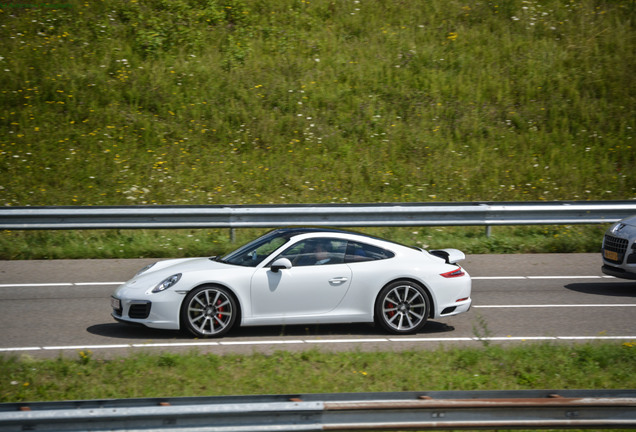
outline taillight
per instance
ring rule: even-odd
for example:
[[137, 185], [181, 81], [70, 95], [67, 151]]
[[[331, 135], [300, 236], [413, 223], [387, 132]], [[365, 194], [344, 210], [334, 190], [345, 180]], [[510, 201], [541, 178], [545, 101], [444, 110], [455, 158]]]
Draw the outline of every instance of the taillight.
[[458, 267], [457, 269], [444, 273], [441, 274], [442, 277], [447, 278], [451, 278], [460, 277], [465, 275], [465, 273], [461, 267]]

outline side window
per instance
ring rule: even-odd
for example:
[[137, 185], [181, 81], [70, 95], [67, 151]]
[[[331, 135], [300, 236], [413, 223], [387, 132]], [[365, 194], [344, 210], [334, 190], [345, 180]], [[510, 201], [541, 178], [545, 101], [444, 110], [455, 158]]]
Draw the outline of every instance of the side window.
[[278, 258], [285, 258], [289, 259], [294, 267], [301, 266], [307, 266], [331, 264], [339, 264], [344, 262], [344, 258], [346, 246], [346, 241], [338, 239], [320, 238], [318, 239], [308, 239], [295, 244], [283, 252]]
[[362, 243], [352, 242], [348, 242], [345, 258], [345, 262], [350, 263], [370, 261], [386, 259], [394, 257], [394, 253], [384, 249], [374, 246]]

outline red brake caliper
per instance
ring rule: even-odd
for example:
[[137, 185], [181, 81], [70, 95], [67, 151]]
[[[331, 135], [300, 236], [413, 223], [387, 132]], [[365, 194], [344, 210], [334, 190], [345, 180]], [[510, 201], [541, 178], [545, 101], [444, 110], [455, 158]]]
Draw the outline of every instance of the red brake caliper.
[[[395, 307], [392, 302], [387, 301], [387, 309]], [[389, 311], [388, 314], [389, 317], [393, 317], [395, 315], [395, 311]]]
[[[216, 310], [220, 313], [217, 314], [217, 318], [220, 319], [222, 318], [223, 314], [222, 312], [224, 311], [223, 307], [220, 307]], [[217, 305], [221, 304], [221, 300], [220, 299], [217, 301]]]

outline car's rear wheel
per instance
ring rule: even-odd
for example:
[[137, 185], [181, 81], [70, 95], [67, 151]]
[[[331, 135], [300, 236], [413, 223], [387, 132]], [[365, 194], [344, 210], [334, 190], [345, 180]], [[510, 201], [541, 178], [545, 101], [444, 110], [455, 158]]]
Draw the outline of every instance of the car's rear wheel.
[[396, 334], [408, 334], [416, 332], [422, 328], [426, 323], [429, 312], [429, 301], [428, 296], [421, 286], [411, 281], [397, 281], [388, 285], [382, 289], [376, 300], [375, 307], [375, 316], [376, 322], [388, 332]]
[[220, 337], [226, 334], [233, 326], [236, 320], [238, 313], [238, 307], [233, 295], [225, 288], [217, 286], [202, 286], [191, 291], [184, 300], [181, 312], [181, 316], [182, 322], [190, 333], [198, 337]]

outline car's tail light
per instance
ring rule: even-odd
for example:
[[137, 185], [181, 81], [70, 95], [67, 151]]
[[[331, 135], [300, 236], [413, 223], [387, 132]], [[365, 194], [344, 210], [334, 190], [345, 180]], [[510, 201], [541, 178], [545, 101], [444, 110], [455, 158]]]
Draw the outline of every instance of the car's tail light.
[[441, 274], [442, 277], [447, 278], [451, 278], [460, 277], [465, 275], [465, 273], [461, 267], [458, 267], [457, 269], [444, 273]]

